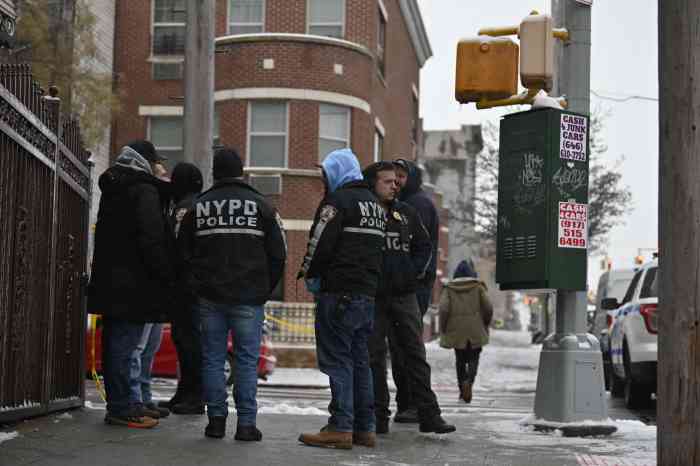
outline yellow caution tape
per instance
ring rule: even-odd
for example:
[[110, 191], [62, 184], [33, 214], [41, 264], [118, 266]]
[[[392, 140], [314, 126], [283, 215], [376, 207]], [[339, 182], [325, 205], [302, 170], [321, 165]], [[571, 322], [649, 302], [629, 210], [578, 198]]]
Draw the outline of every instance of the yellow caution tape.
[[93, 314], [90, 314], [91, 340], [92, 343], [91, 348], [91, 374], [96, 386], [97, 391], [104, 402], [106, 402], [106, 395], [102, 384], [98, 375], [96, 371], [96, 362], [95, 347], [96, 341], [97, 319], [97, 315]]
[[296, 324], [277, 318], [267, 314], [266, 319], [276, 323], [283, 327], [288, 329], [294, 331], [309, 335], [315, 335], [315, 330], [313, 326], [304, 325]]

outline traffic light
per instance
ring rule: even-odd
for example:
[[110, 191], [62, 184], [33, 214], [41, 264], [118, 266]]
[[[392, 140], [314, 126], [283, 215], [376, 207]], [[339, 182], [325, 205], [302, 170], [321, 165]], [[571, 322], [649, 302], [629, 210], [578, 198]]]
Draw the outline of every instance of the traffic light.
[[525, 88], [551, 90], [553, 81], [553, 53], [554, 47], [553, 22], [550, 15], [531, 14], [522, 21], [519, 28], [520, 50], [520, 75], [522, 84]]
[[641, 255], [637, 255], [634, 259], [635, 265], [642, 265], [644, 262], [644, 257]]
[[508, 38], [494, 38], [483, 36], [461, 40], [457, 49], [456, 84], [456, 99], [462, 103], [477, 102], [484, 99], [502, 99], [510, 97], [517, 93], [517, 86], [519, 47], [515, 42]]

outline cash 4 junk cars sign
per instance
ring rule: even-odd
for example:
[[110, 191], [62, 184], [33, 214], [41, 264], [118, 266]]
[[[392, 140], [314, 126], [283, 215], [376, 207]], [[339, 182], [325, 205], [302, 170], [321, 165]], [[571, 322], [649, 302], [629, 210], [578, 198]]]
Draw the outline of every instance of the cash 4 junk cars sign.
[[582, 162], [586, 162], [587, 123], [587, 118], [581, 116], [566, 114], [562, 114], [560, 128], [560, 159]]
[[561, 248], [566, 248], [587, 249], [587, 237], [588, 205], [574, 202], [559, 202], [559, 213], [558, 246]]

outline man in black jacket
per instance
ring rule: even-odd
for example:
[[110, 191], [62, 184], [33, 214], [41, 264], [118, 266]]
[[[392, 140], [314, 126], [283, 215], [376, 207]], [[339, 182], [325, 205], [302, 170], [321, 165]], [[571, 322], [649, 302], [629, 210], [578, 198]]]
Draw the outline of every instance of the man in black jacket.
[[[399, 158], [395, 160], [397, 179], [400, 190], [400, 200], [414, 208], [428, 231], [432, 247], [432, 257], [425, 274], [419, 281], [415, 292], [421, 316], [425, 315], [429, 307], [436, 275], [439, 238], [439, 216], [431, 198], [422, 188], [422, 171], [414, 162]], [[392, 358], [392, 374], [397, 390], [396, 394], [397, 412], [394, 418], [395, 422], [412, 423], [418, 422], [417, 410], [412, 395], [411, 385], [407, 375], [403, 369], [403, 361], [400, 348], [395, 345], [390, 333], [390, 342]]]
[[263, 435], [256, 427], [257, 403], [257, 367], [264, 316], [264, 304], [283, 275], [286, 253], [286, 242], [281, 219], [275, 210], [260, 193], [241, 180], [243, 169], [241, 160], [236, 152], [230, 149], [218, 149], [214, 155], [213, 166], [214, 186], [196, 199], [192, 211], [185, 215], [178, 238], [184, 255], [188, 287], [196, 299], [195, 310], [200, 316], [202, 339], [204, 394], [209, 422], [205, 430], [206, 437], [224, 438], [228, 411], [227, 396], [224, 373], [228, 335], [232, 330], [235, 358], [235, 388], [233, 393], [238, 417], [235, 439], [245, 441], [260, 441]]
[[388, 433], [389, 407], [389, 392], [387, 384], [386, 341], [390, 327], [393, 331], [396, 345], [400, 347], [404, 364], [402, 369], [410, 382], [417, 407], [421, 432], [449, 433], [455, 430], [454, 426], [448, 424], [442, 419], [436, 397], [431, 388], [431, 370], [426, 360], [425, 348], [422, 341], [422, 320], [415, 294], [419, 282], [424, 276], [431, 260], [432, 250], [428, 234], [414, 208], [395, 199], [398, 190], [394, 163], [389, 162], [378, 162], [368, 167], [364, 172], [365, 179], [372, 188], [387, 212], [386, 243], [381, 277], [377, 295], [377, 304], [373, 334], [369, 342], [370, 361], [374, 378], [376, 433]]
[[[176, 393], [170, 400], [158, 403], [161, 406], [169, 409], [176, 414], [204, 414], [204, 409], [202, 387], [202, 367], [201, 334], [199, 322], [199, 315], [194, 311], [193, 306], [189, 305], [184, 312], [172, 316], [171, 334], [177, 352], [179, 367], [179, 378]], [[202, 190], [203, 186], [203, 177], [201, 171], [195, 165], [188, 163], [178, 163], [173, 169], [171, 180], [173, 203], [169, 218], [170, 224], [175, 236], [178, 237], [184, 216], [193, 209], [195, 200]]]
[[373, 447], [375, 443], [372, 381], [368, 358], [367, 342], [371, 332], [374, 313], [374, 301], [380, 273], [386, 218], [384, 210], [363, 180], [358, 160], [349, 148], [331, 152], [322, 163], [326, 194], [317, 211], [311, 231], [307, 252], [299, 276], [306, 278], [308, 288], [315, 293], [317, 302], [315, 327], [318, 363], [320, 370], [329, 376], [332, 400], [329, 406], [330, 417], [327, 425], [319, 433], [301, 433], [299, 440], [307, 445], [320, 447], [350, 449], [353, 443]]
[[158, 422], [143, 415], [142, 407], [130, 399], [130, 359], [139, 342], [146, 322], [165, 322], [168, 313], [176, 309], [181, 300], [176, 285], [174, 241], [170, 234], [162, 206], [165, 195], [161, 190], [163, 185], [154, 175], [154, 168], [163, 160], [149, 141], [135, 141], [123, 147], [114, 165], [100, 176], [99, 185], [102, 192], [96, 226], [91, 278], [88, 290], [88, 308], [91, 313], [103, 314], [103, 370], [107, 400], [106, 423], [141, 428], [153, 427]]

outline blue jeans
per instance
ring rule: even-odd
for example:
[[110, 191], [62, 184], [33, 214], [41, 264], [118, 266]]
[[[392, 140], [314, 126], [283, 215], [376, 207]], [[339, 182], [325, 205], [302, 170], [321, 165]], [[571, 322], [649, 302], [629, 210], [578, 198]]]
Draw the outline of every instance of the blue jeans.
[[372, 376], [369, 364], [368, 340], [372, 332], [375, 305], [374, 298], [361, 295], [321, 293], [317, 303], [315, 327], [318, 364], [321, 371], [329, 376], [332, 400], [329, 406], [330, 417], [328, 423], [335, 431], [346, 432], [375, 432], [374, 397]]
[[234, 372], [235, 384], [233, 392], [238, 418], [237, 425], [242, 426], [255, 425], [257, 412], [257, 371], [264, 316], [263, 305], [234, 305], [218, 304], [200, 298], [196, 306], [201, 319], [202, 357], [202, 378], [208, 417], [227, 416], [228, 412], [227, 395], [224, 370], [229, 332], [233, 332], [233, 342], [235, 362]]
[[148, 404], [152, 402], [151, 383], [151, 375], [154, 358], [161, 344], [163, 324], [157, 323], [148, 323], [144, 325], [141, 337], [136, 349], [132, 352], [131, 365], [131, 379], [130, 383], [131, 397], [133, 402], [139, 404]]
[[106, 317], [103, 321], [102, 338], [102, 365], [107, 402], [107, 410], [111, 415], [120, 416], [138, 415], [138, 405], [132, 400], [130, 387], [131, 375], [131, 360], [133, 352], [137, 347], [143, 334], [144, 324], [134, 323]]

